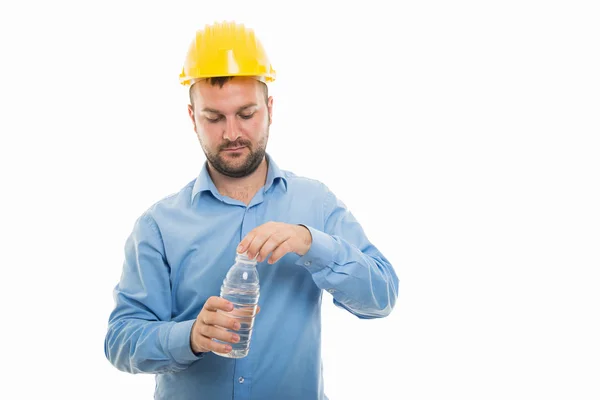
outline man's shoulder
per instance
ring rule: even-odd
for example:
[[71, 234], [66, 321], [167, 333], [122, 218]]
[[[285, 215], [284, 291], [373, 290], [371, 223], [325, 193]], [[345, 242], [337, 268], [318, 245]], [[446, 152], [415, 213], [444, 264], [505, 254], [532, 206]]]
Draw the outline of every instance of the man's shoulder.
[[288, 183], [288, 185], [294, 189], [298, 189], [302, 190], [309, 189], [316, 191], [319, 191], [324, 193], [328, 191], [327, 186], [321, 181], [315, 178], [297, 174], [297, 173], [287, 170], [282, 170], [283, 175]]
[[142, 216], [156, 218], [157, 215], [172, 212], [180, 212], [191, 206], [191, 196], [195, 180], [195, 179], [189, 182], [184, 186], [175, 192], [172, 192], [153, 202], [142, 212]]

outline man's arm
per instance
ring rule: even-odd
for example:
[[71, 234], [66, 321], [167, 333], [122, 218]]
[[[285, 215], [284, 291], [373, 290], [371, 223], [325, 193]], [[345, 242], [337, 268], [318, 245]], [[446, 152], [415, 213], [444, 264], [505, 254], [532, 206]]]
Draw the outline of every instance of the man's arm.
[[105, 340], [105, 355], [112, 364], [120, 370], [132, 373], [156, 373], [178, 371], [186, 368], [201, 357], [194, 354], [190, 347], [190, 333], [194, 320], [179, 322], [171, 322], [171, 293], [169, 275], [170, 269], [166, 261], [162, 239], [156, 223], [147, 213], [136, 221], [134, 228], [125, 245], [125, 259], [121, 278], [114, 290], [115, 307], [109, 318], [108, 330]]
[[287, 253], [293, 252], [300, 256], [296, 263], [306, 268], [311, 274], [318, 287], [327, 291], [333, 295], [335, 304], [364, 319], [385, 317], [391, 312], [396, 302], [398, 290], [398, 279], [392, 265], [367, 238], [361, 226], [343, 204], [328, 189], [323, 203], [324, 231], [305, 225], [300, 225], [278, 222], [268, 222], [253, 229], [242, 239], [237, 250], [260, 262], [265, 260], [271, 264], [276, 262]]
[[335, 304], [364, 319], [385, 317], [390, 314], [397, 300], [399, 280], [391, 264], [383, 255], [368, 239], [360, 224], [346, 207], [329, 189], [324, 204], [325, 230], [321, 231], [309, 226], [304, 226], [309, 230], [312, 237], [312, 243], [309, 250], [297, 260], [297, 264], [305, 267], [312, 275], [317, 286], [331, 293]]

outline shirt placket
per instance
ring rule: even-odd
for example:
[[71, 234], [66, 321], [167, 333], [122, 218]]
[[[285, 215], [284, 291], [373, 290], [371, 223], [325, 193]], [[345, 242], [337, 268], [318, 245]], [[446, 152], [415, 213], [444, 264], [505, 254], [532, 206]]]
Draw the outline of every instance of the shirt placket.
[[[249, 354], [243, 358], [235, 360], [234, 375], [234, 388], [233, 392], [234, 396], [234, 400], [249, 400], [251, 391], [252, 379], [252, 350], [250, 350]], [[242, 240], [250, 231], [256, 227], [256, 206], [252, 206], [247, 208], [246, 209], [243, 218], [242, 223], [240, 240]]]

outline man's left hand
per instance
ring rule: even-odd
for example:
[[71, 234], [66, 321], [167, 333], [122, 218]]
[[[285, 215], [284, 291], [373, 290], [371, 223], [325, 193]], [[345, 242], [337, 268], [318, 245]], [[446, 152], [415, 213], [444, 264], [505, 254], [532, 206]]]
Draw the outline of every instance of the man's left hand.
[[272, 253], [268, 260], [268, 264], [273, 264], [286, 254], [292, 252], [302, 256], [308, 252], [312, 243], [312, 237], [309, 230], [305, 226], [284, 223], [280, 222], [269, 222], [257, 227], [248, 233], [240, 243], [237, 249], [238, 253], [242, 253], [247, 252], [247, 256], [252, 259], [256, 257], [256, 261], [261, 262], [266, 259], [269, 254]]

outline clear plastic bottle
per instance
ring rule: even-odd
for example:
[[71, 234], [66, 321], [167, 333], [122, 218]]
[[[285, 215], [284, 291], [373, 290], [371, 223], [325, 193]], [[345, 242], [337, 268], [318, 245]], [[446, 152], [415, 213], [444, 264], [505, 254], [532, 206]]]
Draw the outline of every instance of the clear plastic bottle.
[[214, 353], [224, 357], [235, 358], [243, 358], [249, 353], [250, 341], [259, 298], [259, 279], [258, 272], [256, 268], [257, 263], [255, 259], [248, 258], [246, 254], [237, 253], [235, 262], [230, 268], [222, 284], [220, 296], [233, 303], [234, 309], [230, 312], [219, 311], [238, 319], [241, 327], [238, 331], [234, 331], [227, 329], [227, 331], [238, 334], [240, 338], [239, 342], [235, 343], [226, 343], [216, 339], [212, 339], [217, 342], [231, 345], [232, 351], [226, 354], [214, 352]]

